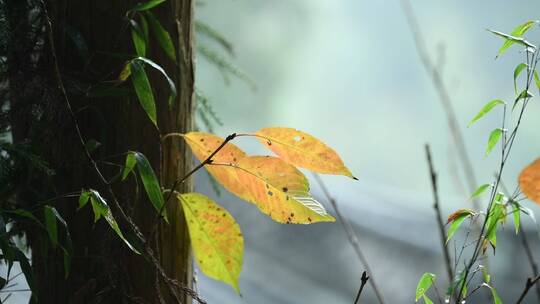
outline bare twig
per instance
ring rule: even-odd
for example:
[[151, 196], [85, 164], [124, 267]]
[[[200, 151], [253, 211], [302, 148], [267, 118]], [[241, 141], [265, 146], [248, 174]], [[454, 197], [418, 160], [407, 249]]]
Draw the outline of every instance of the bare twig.
[[432, 187], [434, 200], [433, 208], [435, 209], [436, 217], [438, 225], [441, 243], [444, 256], [445, 264], [449, 282], [453, 282], [452, 281], [454, 277], [453, 272], [450, 256], [448, 249], [446, 245], [446, 238], [447, 238], [444, 226], [443, 218], [441, 214], [438, 191], [437, 178], [437, 173], [435, 172], [430, 149], [430, 147], [427, 143], [425, 146], [426, 156], [428, 164]]
[[522, 302], [532, 286], [537, 284], [540, 279], [540, 276], [538, 276], [533, 279], [529, 278], [527, 279], [525, 287], [522, 293], [516, 303], [517, 304], [523, 303]]
[[[441, 72], [436, 64], [435, 65], [430, 57], [419, 25], [409, 0], [401, 0], [402, 7], [406, 16], [409, 27], [414, 40], [416, 49], [422, 63], [426, 71], [430, 77], [438, 95], [446, 115], [448, 125], [461, 162], [462, 167], [466, 180], [468, 191], [472, 194], [478, 185], [476, 177], [474, 173], [472, 163], [468, 154], [465, 143], [448, 90], [442, 78]], [[480, 205], [478, 200], [473, 200], [473, 205], [476, 210], [480, 210]]]
[[[528, 239], [526, 232], [522, 229], [521, 234], [521, 239], [523, 247], [530, 265], [531, 266], [532, 274], [534, 277], [538, 276], [538, 267], [533, 255]], [[510, 195], [510, 193], [505, 185], [501, 179], [501, 189], [508, 195], [506, 196]], [[540, 285], [536, 284], [535, 285], [536, 292], [539, 302], [540, 300]], [[520, 220], [519, 227], [522, 227], [521, 222], [521, 218]], [[495, 176], [497, 176], [497, 173], [495, 173]], [[520, 210], [516, 211], [520, 213]]]
[[125, 213], [118, 200], [110, 184], [102, 174], [97, 164], [86, 147], [78, 122], [70, 103], [61, 75], [57, 59], [51, 22], [48, 13], [47, 7], [43, 0], [40, 1], [43, 9], [48, 40], [52, 62], [52, 66], [54, 70], [54, 75], [59, 90], [65, 103], [66, 108], [71, 120], [77, 136], [79, 144], [95, 174], [113, 203], [112, 206], [115, 210], [116, 215], [129, 227], [133, 234], [144, 247], [144, 255], [150, 262], [165, 283], [171, 294], [180, 303], [180, 298], [177, 292], [177, 289], [192, 297], [200, 303], [207, 303], [198, 296], [196, 292], [168, 277], [157, 258], [155, 256], [152, 249], [132, 219]]
[[320, 177], [316, 174], [314, 174], [315, 179], [321, 188], [325, 196], [332, 206], [336, 214], [336, 216], [341, 224], [347, 236], [349, 241], [358, 257], [360, 261], [363, 265], [367, 272], [370, 277], [369, 283], [373, 289], [376, 296], [380, 304], [384, 304], [384, 300], [382, 294], [379, 289], [367, 260], [360, 247], [360, 244], [357, 236], [351, 224], [341, 213], [336, 202], [325, 185]]
[[364, 287], [368, 281], [369, 280], [369, 276], [367, 276], [367, 272], [365, 271], [363, 271], [361, 278], [361, 282], [357, 295], [355, 299], [354, 304], [358, 304], [359, 302], [360, 297]]

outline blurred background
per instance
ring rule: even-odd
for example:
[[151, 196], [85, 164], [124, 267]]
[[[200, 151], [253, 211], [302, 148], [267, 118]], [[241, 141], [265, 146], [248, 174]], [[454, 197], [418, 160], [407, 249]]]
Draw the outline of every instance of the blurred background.
[[[196, 8], [197, 18], [215, 28], [233, 44], [234, 56], [228, 60], [252, 78], [258, 89], [234, 78], [226, 82], [216, 66], [200, 57], [197, 63], [197, 84], [224, 124], [215, 128], [215, 133], [224, 137], [233, 132], [252, 132], [267, 126], [293, 127], [318, 137], [337, 151], [360, 181], [334, 176], [323, 176], [324, 182], [359, 236], [361, 246], [387, 303], [413, 303], [417, 281], [425, 271], [436, 273], [438, 289], [444, 294], [447, 284], [423, 144], [430, 143], [438, 174], [443, 217], [457, 209], [472, 206], [457, 152], [438, 93], [421, 62], [400, 1], [316, 0], [235, 1], [206, 1]], [[237, 296], [230, 287], [199, 274], [197, 289], [211, 303], [352, 303], [357, 293], [363, 268], [339, 222], [300, 226], [275, 224], [253, 206], [237, 199], [222, 189], [220, 197], [213, 190], [204, 171], [197, 175], [197, 190], [212, 196], [232, 213], [244, 231], [246, 252], [240, 282], [242, 297]], [[497, 153], [484, 157], [489, 132], [500, 125], [501, 110], [496, 111], [468, 129], [467, 123], [487, 101], [497, 98], [512, 102], [514, 98], [513, 70], [525, 57], [520, 47], [512, 47], [502, 58], [494, 59], [503, 40], [487, 32], [486, 28], [507, 32], [525, 21], [539, 19], [540, 4], [536, 1], [413, 1], [412, 5], [430, 57], [437, 64], [450, 95], [478, 183], [490, 183], [500, 160]], [[531, 273], [519, 236], [515, 236], [511, 219], [500, 233], [496, 257], [490, 252], [489, 265], [494, 284], [504, 303], [514, 303]], [[511, 192], [516, 188], [518, 172], [540, 155], [540, 105], [533, 98], [503, 176], [504, 182]], [[534, 253], [538, 258], [540, 245], [534, 222], [524, 216], [523, 224]], [[268, 154], [254, 139], [240, 138], [235, 143], [251, 154]], [[331, 213], [336, 214], [309, 173], [312, 191]], [[491, 301], [489, 290], [481, 289], [471, 303], [487, 303]], [[377, 303], [369, 284], [364, 291], [361, 303]], [[540, 29], [536, 26], [526, 37], [538, 44]], [[527, 303], [538, 303], [535, 292], [531, 291]], [[538, 213], [538, 207], [525, 200], [523, 204]], [[456, 246], [460, 247], [465, 233], [458, 233]], [[214, 47], [203, 37], [199, 42]], [[488, 194], [481, 201], [485, 207]]]

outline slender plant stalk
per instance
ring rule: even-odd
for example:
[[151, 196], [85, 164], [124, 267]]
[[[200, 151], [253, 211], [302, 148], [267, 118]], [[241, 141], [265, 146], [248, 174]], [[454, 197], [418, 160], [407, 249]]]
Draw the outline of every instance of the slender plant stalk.
[[367, 276], [367, 272], [365, 271], [363, 271], [361, 278], [361, 282], [357, 295], [355, 299], [354, 304], [359, 304], [359, 300], [362, 293], [364, 287], [368, 281], [369, 280], [369, 276]]
[[336, 214], [336, 216], [341, 224], [348, 238], [349, 242], [366, 270], [370, 278], [369, 283], [373, 289], [379, 303], [384, 304], [384, 299], [380, 290], [378, 286], [375, 281], [375, 279], [368, 262], [360, 247], [359, 240], [352, 226], [348, 220], [342, 215], [335, 199], [331, 196], [329, 191], [324, 183], [320, 177], [316, 174], [314, 174], [315, 179], [321, 188], [326, 198], [332, 206]]
[[440, 238], [441, 243], [444, 256], [445, 264], [449, 282], [451, 283], [454, 277], [450, 256], [448, 249], [446, 245], [446, 238], [447, 238], [444, 226], [443, 218], [441, 214], [439, 199], [437, 179], [437, 174], [434, 168], [430, 147], [427, 143], [425, 146], [426, 156], [429, 168], [429, 171], [432, 187], [434, 202], [433, 207], [435, 211], [439, 230]]
[[110, 184], [101, 172], [96, 162], [91, 155], [86, 146], [76, 117], [72, 109], [71, 104], [63, 83], [57, 60], [51, 22], [48, 13], [47, 7], [43, 0], [41, 0], [45, 21], [47, 35], [50, 48], [50, 53], [52, 60], [52, 64], [58, 88], [63, 98], [78, 139], [79, 144], [84, 154], [98, 179], [106, 190], [113, 203], [113, 207], [115, 208], [117, 213], [125, 224], [132, 230], [133, 234], [144, 247], [144, 255], [153, 266], [161, 278], [165, 283], [170, 293], [174, 296], [178, 303], [181, 302], [177, 292], [177, 288], [192, 297], [200, 303], [207, 303], [199, 297], [197, 293], [188, 287], [180, 285], [174, 280], [168, 277], [158, 260], [155, 256], [151, 248], [139, 229], [133, 221], [125, 212], [121, 206]]
[[540, 276], [538, 276], [533, 279], [529, 278], [527, 279], [525, 287], [522, 293], [516, 303], [517, 304], [521, 304], [527, 294], [532, 286], [535, 285], [537, 286], [540, 279]]
[[[430, 78], [439, 96], [439, 99], [442, 105], [446, 115], [448, 126], [450, 131], [460, 159], [460, 163], [466, 179], [467, 189], [472, 194], [478, 185], [477, 181], [470, 158], [467, 152], [466, 145], [457, 118], [449, 92], [444, 82], [440, 71], [436, 64], [434, 64], [429, 55], [420, 27], [409, 0], [401, 0], [401, 4], [405, 14], [409, 28], [413, 37], [417, 53], [426, 72]], [[480, 210], [480, 203], [475, 199], [472, 204], [476, 210]]]

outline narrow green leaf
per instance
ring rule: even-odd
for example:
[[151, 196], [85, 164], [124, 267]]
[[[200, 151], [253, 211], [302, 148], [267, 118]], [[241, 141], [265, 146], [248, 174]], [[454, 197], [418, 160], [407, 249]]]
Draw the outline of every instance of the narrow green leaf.
[[16, 209], [14, 210], [3, 210], [4, 213], [12, 215], [12, 216], [21, 217], [29, 220], [40, 227], [44, 228], [42, 223], [30, 212], [26, 210], [22, 209]]
[[430, 298], [425, 295], [423, 295], [423, 299], [425, 304], [433, 304], [433, 303]]
[[521, 63], [515, 68], [514, 73], [514, 82], [515, 94], [517, 94], [517, 79], [523, 70], [527, 68], [529, 66], [525, 63]]
[[493, 303], [496, 304], [502, 304], [502, 301], [497, 292], [495, 288], [486, 283], [483, 283], [482, 285], [490, 289], [492, 294], [493, 299]]
[[132, 8], [131, 11], [145, 11], [153, 8], [157, 6], [166, 1], [167, 0], [150, 0], [150, 1], [139, 3]]
[[80, 196], [79, 199], [78, 203], [79, 203], [78, 209], [80, 209], [84, 207], [86, 205], [90, 198], [90, 192], [86, 191], [82, 191]]
[[95, 216], [95, 221], [99, 220], [99, 218], [103, 217], [116, 234], [117, 234], [132, 251], [140, 255], [140, 252], [135, 249], [131, 244], [124, 236], [112, 214], [112, 213], [106, 201], [98, 192], [94, 190], [90, 190], [91, 194], [90, 202], [91, 201]]
[[493, 100], [485, 104], [475, 117], [469, 122], [468, 127], [469, 127], [479, 120], [480, 119], [485, 115], [491, 111], [492, 109], [498, 105], [504, 105], [505, 103], [504, 101], [497, 99], [495, 100]]
[[527, 90], [523, 90], [523, 91], [519, 93], [515, 100], [513, 105], [512, 109], [513, 111], [520, 100], [523, 100], [527, 98], [534, 97], [534, 96], [531, 92]]
[[137, 55], [142, 57], [146, 56], [147, 42], [145, 39], [143, 30], [142, 29], [136, 21], [132, 19], [130, 19], [131, 31], [132, 39]]
[[471, 217], [471, 213], [462, 213], [455, 218], [450, 225], [447, 232], [447, 237], [446, 244], [450, 240], [457, 231], [465, 219], [467, 219], [470, 215]]
[[429, 289], [432, 285], [435, 279], [436, 279], [436, 275], [432, 273], [424, 273], [418, 283], [416, 290], [416, 294], [415, 301], [417, 301], [424, 296], [424, 295]]
[[503, 130], [500, 128], [496, 128], [498, 129], [493, 130], [490, 135], [488, 141], [486, 152], [486, 156], [490, 154], [490, 153], [498, 142], [500, 141]]
[[537, 71], [534, 71], [534, 78], [536, 86], [540, 93], [540, 77], [538, 75]]
[[514, 201], [511, 202], [512, 208], [513, 220], [516, 234], [518, 234], [520, 229], [520, 215], [521, 211], [520, 208], [519, 203], [518, 203]]
[[195, 30], [196, 32], [206, 36], [219, 44], [231, 55], [233, 55], [233, 48], [231, 43], [222, 35], [215, 29], [210, 26], [207, 24], [198, 20], [195, 20], [194, 24]]
[[151, 67], [155, 69], [163, 75], [167, 82], [169, 86], [171, 93], [169, 99], [169, 106], [173, 105], [174, 98], [176, 97], [177, 92], [175, 84], [162, 67], [148, 58], [139, 57], [133, 60], [139, 60], [151, 66]]
[[122, 181], [125, 180], [132, 171], [134, 168], [136, 164], [136, 159], [134, 153], [128, 153], [126, 157], [125, 164], [122, 174]]
[[484, 281], [486, 282], [484, 283], [490, 283], [490, 280], [491, 278], [489, 274], [487, 269], [483, 265], [479, 265], [478, 268], [481, 269]]
[[44, 212], [45, 226], [46, 226], [49, 237], [54, 248], [58, 247], [58, 237], [57, 222], [55, 214], [52, 207], [47, 205], [45, 206], [44, 207]]
[[471, 195], [470, 199], [476, 198], [477, 197], [484, 193], [488, 188], [492, 186], [491, 184], [484, 184], [480, 186], [474, 191], [475, 192]]
[[170, 59], [176, 62], [176, 51], [173, 42], [169, 33], [161, 24], [157, 18], [149, 11], [145, 11], [150, 29], [151, 29], [159, 45]]
[[514, 28], [510, 35], [509, 35], [496, 31], [488, 30], [498, 36], [502, 37], [505, 41], [498, 51], [498, 57], [505, 53], [507, 49], [516, 43], [524, 45], [530, 47], [534, 48], [534, 46], [529, 43], [521, 37], [538, 21], [529, 21]]
[[[122, 82], [126, 81], [131, 75], [130, 62], [127, 62], [122, 70], [119, 75], [118, 78], [119, 81]], [[102, 95], [97, 93], [98, 97]]]
[[138, 99], [142, 107], [152, 122], [157, 128], [157, 120], [156, 107], [154, 97], [151, 86], [143, 66], [139, 60], [132, 60], [130, 63], [131, 77]]
[[151, 166], [146, 157], [142, 154], [138, 152], [132, 152], [137, 162], [137, 168], [148, 197], [155, 208], [158, 212], [162, 210], [162, 215], [166, 222], [168, 222], [167, 213], [164, 207], [164, 200], [160, 185], [156, 176]]

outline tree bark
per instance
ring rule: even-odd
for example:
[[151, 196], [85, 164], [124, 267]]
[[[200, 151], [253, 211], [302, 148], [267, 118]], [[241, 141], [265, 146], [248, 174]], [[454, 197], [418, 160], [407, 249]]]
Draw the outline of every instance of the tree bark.
[[[46, 3], [50, 15], [60, 71], [85, 140], [95, 139], [102, 145], [92, 154], [105, 174], [110, 180], [119, 169], [107, 163], [112, 162], [123, 164], [123, 156], [117, 156], [130, 150], [141, 152], [147, 157], [165, 189], [190, 170], [191, 156], [183, 141], [169, 138], [161, 145], [161, 135], [172, 132], [189, 132], [192, 127], [192, 112], [194, 91], [193, 36], [192, 24], [193, 4], [191, 0], [170, 0], [152, 10], [171, 35], [176, 48], [177, 64], [167, 57], [155, 40], [151, 40], [148, 57], [163, 67], [176, 84], [178, 93], [173, 106], [168, 106], [169, 87], [159, 74], [147, 70], [153, 87], [158, 113], [159, 133], [140, 106], [134, 94], [127, 97], [88, 97], [88, 89], [97, 83], [111, 85], [104, 81], [114, 80], [126, 61], [117, 54], [134, 54], [126, 13], [137, 1], [84, 0], [78, 1], [50, 0]], [[62, 252], [47, 245], [48, 240], [40, 233], [29, 232], [28, 238], [32, 251], [33, 266], [36, 271], [40, 303], [161, 303], [175, 303], [147, 260], [129, 250], [102, 220], [94, 224], [91, 208], [87, 207], [78, 211], [76, 199], [59, 199], [49, 203], [56, 207], [68, 222], [74, 245], [74, 255], [71, 273], [65, 278]], [[77, 144], [77, 137], [53, 77], [46, 77], [47, 81], [38, 97], [40, 114], [39, 119], [28, 111], [33, 105], [25, 105], [13, 115], [12, 122], [23, 120], [24, 129], [14, 124], [14, 141], [22, 142], [35, 137], [41, 154], [57, 172], [50, 183], [54, 186], [39, 195], [27, 196], [25, 200], [37, 205], [39, 200], [87, 189], [96, 189], [109, 200], [92, 173], [82, 150]], [[136, 223], [157, 254], [166, 273], [184, 286], [191, 286], [192, 272], [188, 232], [182, 211], [176, 200], [168, 205], [169, 224], [159, 224], [156, 237], [150, 235], [156, 214], [145, 193], [141, 183], [131, 176], [127, 182], [113, 184], [114, 191], [123, 208]], [[43, 55], [40, 65], [44, 74], [51, 74], [52, 64], [50, 56]], [[179, 192], [191, 191], [191, 182], [180, 185]], [[23, 102], [13, 95], [11, 103], [16, 106]], [[86, 45], [88, 58], [81, 51], [81, 45]], [[182, 303], [190, 303], [190, 298], [183, 296]], [[132, 89], [129, 81], [120, 86]], [[16, 69], [15, 57], [9, 64]]]

